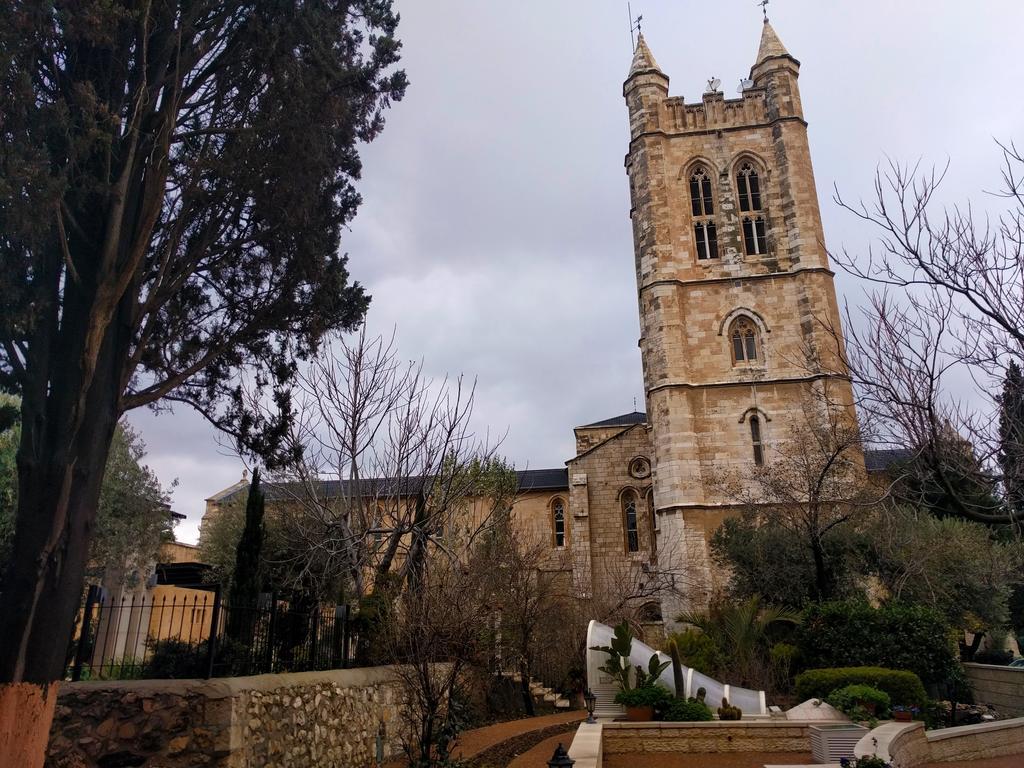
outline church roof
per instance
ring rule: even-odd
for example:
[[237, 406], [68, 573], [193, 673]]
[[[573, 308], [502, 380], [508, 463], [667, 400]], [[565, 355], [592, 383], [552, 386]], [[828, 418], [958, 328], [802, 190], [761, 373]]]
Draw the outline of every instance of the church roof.
[[653, 71], [662, 73], [641, 32], [638, 38], [637, 44], [627, 79], [643, 72]]
[[759, 50], [756, 58], [755, 66], [770, 58], [790, 55], [774, 30], [769, 21], [765, 19], [763, 27]]
[[643, 412], [633, 412], [625, 414], [600, 421], [584, 425], [577, 428], [591, 428], [621, 426], [630, 426], [640, 424], [645, 424], [647, 421], [647, 414]]
[[[519, 491], [568, 489], [568, 471], [564, 468], [549, 469], [518, 470]], [[410, 477], [405, 479], [389, 479], [369, 478], [361, 480], [362, 496], [367, 497], [381, 494], [399, 496], [416, 494], [425, 480], [421, 477]], [[301, 483], [268, 483], [261, 484], [265, 497], [269, 501], [294, 499], [305, 492]], [[349, 495], [351, 486], [349, 480], [320, 480], [315, 489], [316, 495], [324, 499], [337, 498]], [[248, 494], [248, 483], [238, 483], [209, 499], [224, 503]]]
[[897, 462], [905, 461], [913, 457], [913, 451], [903, 448], [897, 448], [893, 449], [868, 449], [864, 451], [865, 466], [868, 472], [877, 472], [884, 471]]

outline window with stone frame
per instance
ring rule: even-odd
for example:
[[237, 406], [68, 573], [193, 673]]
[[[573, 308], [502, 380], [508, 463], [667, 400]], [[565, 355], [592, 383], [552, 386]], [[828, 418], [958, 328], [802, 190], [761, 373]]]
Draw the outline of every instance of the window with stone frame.
[[762, 437], [761, 422], [760, 417], [756, 415], [751, 415], [748, 420], [749, 424], [754, 463], [758, 466], [764, 465], [764, 453]]
[[566, 531], [565, 502], [561, 497], [554, 499], [551, 505], [553, 539], [553, 543], [556, 548], [561, 548], [565, 546], [566, 542]]
[[741, 217], [742, 230], [745, 253], [750, 256], [765, 255], [767, 251], [766, 220], [763, 214], [763, 206], [759, 174], [754, 164], [748, 161], [741, 164], [736, 175], [737, 197], [741, 214], [746, 214]]
[[749, 317], [741, 316], [732, 322], [729, 331], [729, 335], [732, 357], [734, 365], [754, 365], [763, 363], [763, 351], [760, 344], [757, 326]]
[[694, 234], [698, 261], [718, 258], [717, 231], [714, 216], [714, 203], [711, 178], [706, 168], [700, 166], [691, 174], [690, 181], [691, 210], [694, 222]]
[[638, 552], [640, 548], [638, 521], [638, 502], [636, 494], [632, 491], [627, 491], [622, 496], [622, 507], [624, 524], [626, 548], [627, 552]]

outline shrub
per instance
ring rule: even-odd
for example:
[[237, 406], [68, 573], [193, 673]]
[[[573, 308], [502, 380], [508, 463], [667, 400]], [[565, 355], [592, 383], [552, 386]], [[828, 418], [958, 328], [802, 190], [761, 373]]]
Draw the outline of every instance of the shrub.
[[687, 629], [670, 636], [669, 641], [675, 641], [681, 663], [707, 675], [712, 676], [721, 671], [724, 664], [724, 655], [716, 643], [709, 635], [694, 629]]
[[650, 686], [620, 691], [615, 697], [615, 703], [628, 707], [658, 707], [667, 703], [672, 697], [669, 691], [661, 685]]
[[797, 632], [797, 641], [803, 663], [812, 668], [875, 666], [913, 671], [926, 685], [941, 685], [961, 676], [954, 635], [940, 613], [926, 606], [891, 603], [876, 609], [861, 601], [823, 603], [809, 606], [804, 612], [803, 620]]
[[861, 721], [876, 717], [886, 717], [890, 707], [890, 697], [887, 693], [871, 686], [860, 684], [854, 684], [845, 686], [834, 691], [826, 697], [827, 703], [839, 710], [855, 721]]
[[671, 722], [685, 722], [710, 721], [714, 719], [713, 711], [704, 703], [692, 698], [687, 700], [678, 699], [671, 702], [664, 712], [662, 719]]
[[921, 680], [912, 672], [888, 669], [879, 667], [846, 667], [848, 668], [815, 669], [806, 671], [797, 676], [795, 683], [797, 699], [804, 700], [812, 698], [826, 699], [832, 692], [850, 685], [863, 685], [870, 686], [888, 694], [892, 703], [906, 706], [923, 705], [928, 699]]

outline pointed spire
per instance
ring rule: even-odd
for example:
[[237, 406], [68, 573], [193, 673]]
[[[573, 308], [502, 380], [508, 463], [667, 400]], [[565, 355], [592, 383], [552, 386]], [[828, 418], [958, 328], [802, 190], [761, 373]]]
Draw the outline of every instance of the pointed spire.
[[764, 19], [763, 29], [755, 66], [770, 58], [790, 55], [774, 30], [767, 18]]
[[643, 72], [652, 72], [662, 73], [650, 50], [641, 32], [638, 39], [636, 48], [627, 79]]

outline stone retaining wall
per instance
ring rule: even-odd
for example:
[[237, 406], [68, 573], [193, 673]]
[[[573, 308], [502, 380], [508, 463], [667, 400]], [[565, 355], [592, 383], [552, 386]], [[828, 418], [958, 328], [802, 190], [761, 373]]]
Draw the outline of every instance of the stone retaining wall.
[[376, 739], [380, 723], [385, 723], [384, 756], [400, 755], [404, 726], [401, 716], [401, 685], [392, 667], [373, 668], [257, 676], [211, 680], [183, 680], [68, 683], [61, 686], [48, 752], [47, 768], [91, 768], [102, 765], [144, 765], [154, 768], [190, 768], [203, 765], [219, 768], [253, 768], [272, 765], [296, 768], [362, 767], [375, 765]]
[[691, 753], [720, 752], [810, 752], [810, 725], [821, 723], [754, 721], [714, 721], [695, 723], [681, 723], [663, 722], [637, 723], [615, 722], [602, 724], [601, 738], [603, 754], [636, 754], [646, 752], [666, 752]]
[[1024, 755], [1024, 717], [1010, 720], [989, 722], [973, 725], [926, 731], [922, 723], [887, 723], [872, 730], [859, 741], [855, 750], [856, 757], [876, 755], [897, 768], [914, 768], [924, 764], [968, 761], [1012, 755]]
[[1024, 668], [971, 663], [963, 664], [975, 698], [978, 703], [991, 704], [1001, 715], [1024, 716]]

